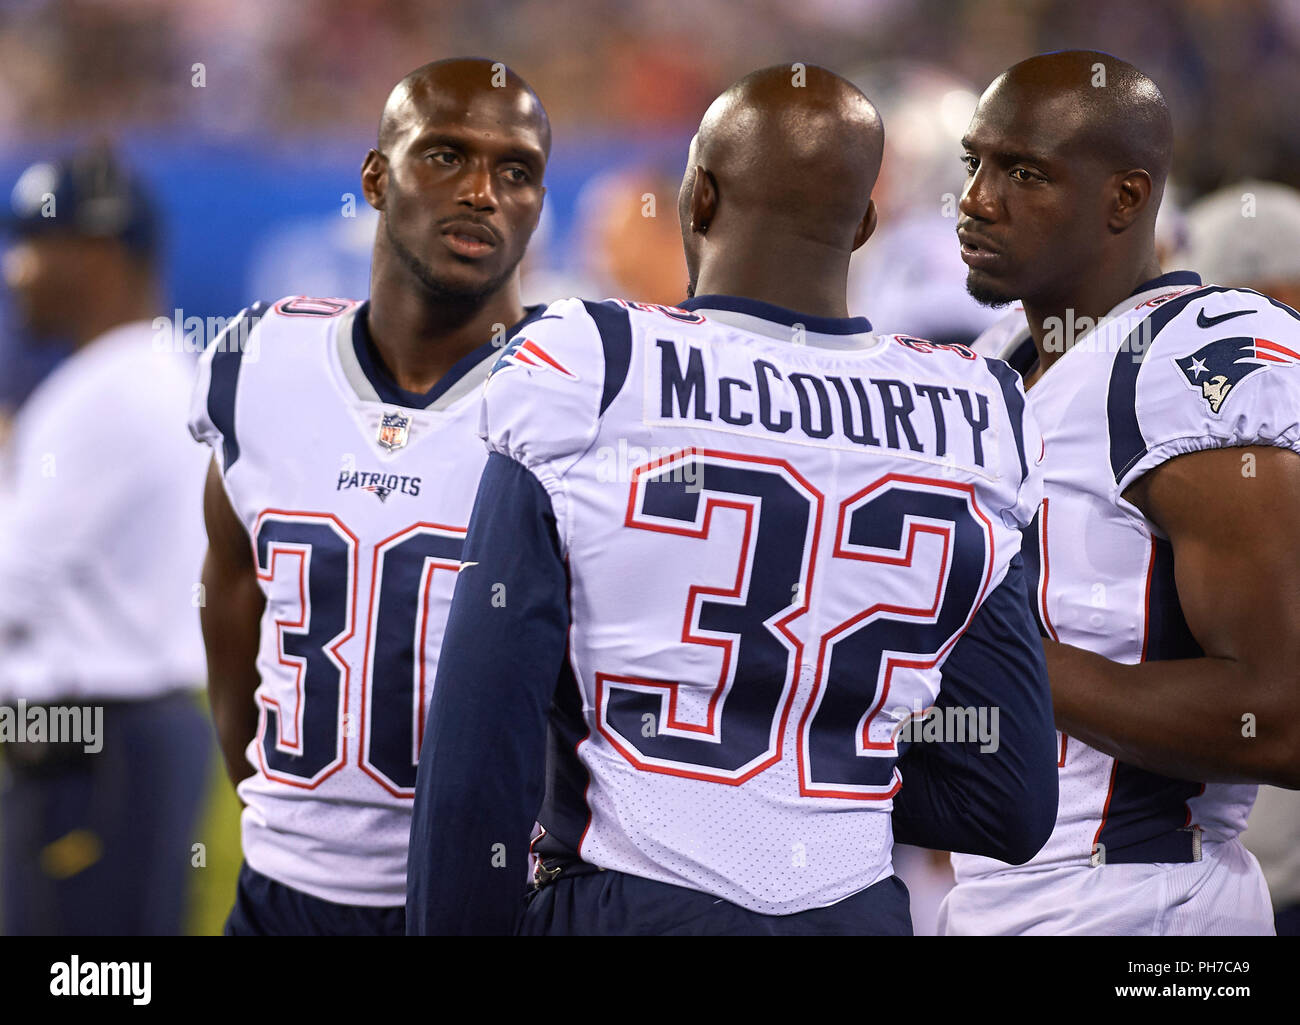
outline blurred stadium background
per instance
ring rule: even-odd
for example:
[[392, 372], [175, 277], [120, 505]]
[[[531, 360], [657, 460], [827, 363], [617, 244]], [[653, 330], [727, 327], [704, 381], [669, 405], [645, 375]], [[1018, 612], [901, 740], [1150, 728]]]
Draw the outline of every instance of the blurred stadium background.
[[[25, 166], [97, 140], [109, 141], [155, 191], [165, 224], [166, 315], [228, 317], [253, 300], [289, 294], [364, 296], [374, 220], [360, 195], [358, 172], [388, 90], [405, 72], [438, 56], [477, 55], [503, 61], [527, 78], [547, 105], [555, 131], [544, 222], [526, 260], [525, 301], [583, 294], [674, 302], [685, 287], [673, 206], [688, 139], [708, 101], [735, 78], [763, 64], [798, 61], [822, 64], [858, 80], [884, 113], [888, 146], [877, 199], [883, 227], [854, 268], [854, 303], [880, 328], [955, 339], [975, 335], [988, 316], [965, 299], [950, 207], [964, 179], [957, 142], [981, 89], [1006, 66], [1039, 51], [1068, 48], [1099, 48], [1136, 64], [1162, 85], [1178, 131], [1172, 206], [1185, 208], [1212, 191], [1254, 178], [1300, 187], [1300, 0], [803, 0], [620, 0], [309, 0], [0, 0], [0, 188], [4, 197]], [[231, 899], [238, 852], [235, 797], [214, 764], [206, 824], [207, 868], [196, 872], [192, 932], [217, 932]], [[61, 354], [27, 340], [0, 297], [0, 408], [12, 411]], [[1171, 256], [1188, 242], [1184, 220], [1172, 208], [1161, 227]], [[655, 197], [658, 216], [645, 217], [646, 194]]]

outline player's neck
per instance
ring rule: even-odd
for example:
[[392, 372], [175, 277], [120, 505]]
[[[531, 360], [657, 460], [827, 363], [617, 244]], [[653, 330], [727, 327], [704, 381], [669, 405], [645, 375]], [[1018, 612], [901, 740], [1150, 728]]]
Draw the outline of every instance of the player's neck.
[[697, 295], [725, 295], [749, 298], [813, 316], [832, 318], [848, 318], [847, 297], [848, 255], [835, 253], [828, 255], [827, 248], [815, 243], [816, 251], [775, 250], [758, 239], [735, 241], [734, 245], [716, 248], [703, 260], [697, 277], [695, 291]]
[[1023, 299], [1023, 305], [1038, 357], [1038, 368], [1028, 381], [1033, 384], [1084, 335], [1136, 290], [1143, 283], [1159, 276], [1162, 270], [1152, 251], [1138, 263], [1099, 266], [1097, 273], [1080, 281], [1068, 292]]
[[413, 393], [422, 394], [433, 388], [459, 359], [498, 336], [503, 344], [506, 330], [524, 317], [524, 309], [520, 300], [517, 277], [512, 277], [504, 286], [484, 300], [460, 303], [443, 299], [433, 301], [404, 284], [401, 288], [385, 288], [378, 282], [372, 282], [372, 293], [368, 313], [368, 326], [371, 339], [398, 386]]

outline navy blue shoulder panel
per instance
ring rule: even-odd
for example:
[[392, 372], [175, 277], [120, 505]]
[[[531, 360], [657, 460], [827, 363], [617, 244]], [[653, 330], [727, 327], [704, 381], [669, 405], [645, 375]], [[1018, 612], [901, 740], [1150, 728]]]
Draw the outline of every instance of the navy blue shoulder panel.
[[1032, 337], [1027, 335], [1017, 346], [1013, 351], [1000, 358], [1018, 372], [1022, 378], [1027, 377], [1038, 364], [1038, 353]]
[[1148, 447], [1138, 424], [1136, 406], [1136, 381], [1145, 357], [1157, 335], [1187, 306], [1212, 294], [1230, 291], [1246, 292], [1255, 295], [1300, 321], [1300, 314], [1279, 301], [1250, 289], [1206, 286], [1161, 305], [1150, 317], [1139, 323], [1120, 346], [1113, 365], [1107, 394], [1107, 415], [1109, 431], [1111, 468], [1116, 482], [1147, 453]]
[[1146, 455], [1148, 448], [1138, 422], [1136, 406], [1136, 388], [1137, 378], [1146, 356], [1159, 333], [1187, 306], [1212, 294], [1233, 290], [1218, 286], [1206, 286], [1167, 302], [1156, 309], [1154, 313], [1140, 322], [1118, 347], [1112, 368], [1107, 395], [1107, 413], [1111, 469], [1117, 484], [1128, 470]]
[[583, 305], [598, 329], [604, 352], [604, 381], [600, 406], [598, 415], [602, 415], [617, 396], [626, 382], [631, 360], [631, 326], [627, 309], [612, 301], [593, 302], [584, 300]]
[[243, 310], [211, 344], [216, 348], [211, 363], [211, 377], [208, 390], [207, 409], [209, 418], [222, 436], [223, 472], [228, 472], [237, 460], [240, 453], [235, 427], [235, 413], [236, 395], [243, 354], [252, 331], [271, 306], [269, 302], [258, 301]]
[[1018, 452], [1022, 475], [1022, 479], [1027, 476], [1028, 472], [1023, 433], [1023, 422], [1025, 402], [1023, 394], [1016, 386], [1020, 380], [1020, 376], [1009, 364], [997, 359], [985, 359], [985, 366], [998, 380], [1009, 415]]
[[1111, 468], [1117, 484], [1128, 470], [1147, 454], [1148, 446], [1138, 423], [1136, 407], [1136, 382], [1146, 355], [1158, 334], [1187, 306], [1212, 294], [1233, 291], [1253, 293], [1299, 320], [1300, 315], [1284, 304], [1250, 289], [1205, 286], [1163, 304], [1150, 316], [1138, 324], [1119, 347], [1115, 357], [1108, 388], [1107, 407]]

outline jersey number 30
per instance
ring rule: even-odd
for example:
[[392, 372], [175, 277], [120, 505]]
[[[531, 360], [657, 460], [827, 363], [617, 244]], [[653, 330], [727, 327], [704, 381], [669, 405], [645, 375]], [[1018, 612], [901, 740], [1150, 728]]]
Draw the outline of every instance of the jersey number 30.
[[[350, 739], [357, 738], [358, 764], [381, 786], [397, 797], [413, 796], [428, 691], [434, 682], [425, 665], [431, 590], [438, 570], [454, 575], [459, 570], [465, 530], [428, 523], [415, 524], [375, 545], [365, 624], [365, 650], [360, 681], [352, 678], [351, 668], [337, 653], [356, 631], [359, 540], [340, 520], [329, 514], [268, 510], [260, 516], [254, 531], [258, 575], [265, 582], [296, 575], [297, 602], [290, 615], [276, 615], [276, 658], [294, 675], [295, 689], [291, 708], [263, 693], [257, 745], [262, 770], [269, 779], [311, 789], [347, 763]], [[361, 686], [360, 722], [351, 722], [349, 693], [352, 686]]]

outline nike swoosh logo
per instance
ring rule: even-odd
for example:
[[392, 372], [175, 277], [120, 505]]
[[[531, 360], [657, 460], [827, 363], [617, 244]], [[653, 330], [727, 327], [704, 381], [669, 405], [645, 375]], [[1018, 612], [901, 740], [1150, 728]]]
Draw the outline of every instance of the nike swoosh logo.
[[1204, 308], [1199, 311], [1197, 318], [1197, 326], [1201, 328], [1208, 328], [1234, 318], [1258, 312], [1255, 309], [1234, 311], [1213, 317], [1207, 317]]
[[459, 568], [461, 570], [474, 566], [479, 565], [479, 562], [475, 561], [469, 562], [461, 562]]

